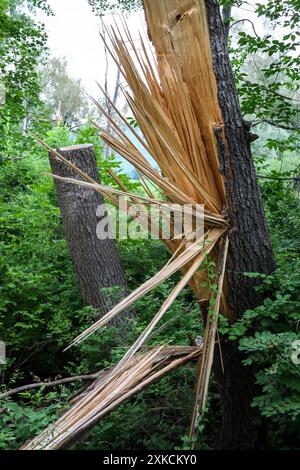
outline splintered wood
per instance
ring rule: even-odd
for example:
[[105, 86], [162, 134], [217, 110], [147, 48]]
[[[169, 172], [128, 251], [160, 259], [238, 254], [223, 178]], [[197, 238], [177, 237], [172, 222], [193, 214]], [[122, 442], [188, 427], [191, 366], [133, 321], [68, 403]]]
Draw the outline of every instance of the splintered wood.
[[[214, 200], [214, 206], [210, 209], [220, 210], [221, 205], [225, 205], [225, 193], [223, 179], [219, 171], [219, 163], [216, 142], [214, 132], [215, 127], [222, 127], [223, 121], [218, 102], [216, 79], [213, 71], [208, 28], [204, 1], [194, 0], [182, 0], [146, 1], [144, 3], [149, 35], [155, 49], [161, 82], [162, 93], [168, 105], [168, 109], [179, 138], [185, 149], [191, 169]], [[209, 201], [200, 198], [200, 202], [209, 207]]]
[[[145, 192], [143, 196], [130, 193], [114, 173], [110, 173], [120, 190], [99, 184], [78, 170], [83, 180], [63, 179], [71, 184], [81, 184], [101, 192], [112, 202], [117, 204], [119, 195], [126, 196], [132, 207], [139, 202], [144, 202], [143, 222], [146, 227], [154, 223], [148, 217], [147, 204], [166, 205], [171, 202], [182, 205], [189, 204], [192, 218], [188, 233], [177, 234], [174, 224], [171, 228], [172, 238], [163, 240], [172, 254], [171, 258], [165, 267], [77, 337], [69, 347], [79, 343], [101, 328], [111, 319], [180, 270], [184, 275], [145, 329], [108, 376], [46, 431], [23, 448], [30, 449], [55, 449], [63, 446], [92, 425], [121, 402], [174, 367], [200, 354], [195, 350], [176, 359], [165, 348], [155, 349], [141, 356], [136, 353], [144, 346], [152, 331], [184, 287], [189, 283], [200, 303], [204, 298], [207, 302], [215, 295], [213, 316], [207, 321], [203, 342], [203, 355], [199, 360], [195, 405], [192, 420], [190, 437], [193, 442], [197, 431], [198, 417], [204, 410], [216, 339], [219, 308], [226, 314], [225, 268], [228, 249], [228, 223], [222, 215], [226, 206], [224, 182], [219, 170], [218, 147], [215, 135], [217, 129], [226, 146], [223, 129], [223, 121], [218, 102], [216, 81], [213, 69], [205, 5], [203, 0], [143, 0], [149, 36], [154, 48], [155, 58], [148, 43], [141, 36], [138, 48], [124, 20], [107, 29], [103, 38], [110, 53], [127, 83], [128, 87], [123, 91], [141, 133], [136, 130], [120, 112], [107, 95], [107, 99], [118, 118], [117, 123], [97, 101], [93, 101], [110, 123], [111, 133], [96, 124], [102, 139], [136, 168]], [[216, 282], [218, 286], [218, 292], [213, 295], [204, 269], [198, 271], [209, 254], [217, 265]], [[202, 217], [204, 232], [200, 235], [196, 232], [197, 204], [205, 206]], [[160, 170], [152, 167], [145, 155], [152, 156]], [[131, 132], [139, 143], [139, 149], [128, 136]], [[52, 149], [55, 156], [68, 164], [56, 151]], [[203, 280], [207, 281], [207, 288], [200, 285]], [[165, 366], [166, 356], [170, 362]], [[158, 200], [152, 193], [159, 194]], [[157, 371], [158, 363], [161, 369]]]

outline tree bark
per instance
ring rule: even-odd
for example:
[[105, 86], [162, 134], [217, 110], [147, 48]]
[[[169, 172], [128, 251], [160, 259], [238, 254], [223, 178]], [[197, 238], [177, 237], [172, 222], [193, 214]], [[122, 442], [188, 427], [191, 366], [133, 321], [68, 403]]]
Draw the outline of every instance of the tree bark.
[[[68, 183], [58, 180], [54, 180], [58, 198], [64, 228], [75, 272], [85, 304], [99, 309], [102, 317], [118, 300], [121, 292], [122, 298], [127, 292], [127, 284], [121, 267], [116, 245], [113, 239], [99, 239], [96, 232], [96, 228], [99, 221], [96, 214], [97, 208], [105, 202], [102, 195], [92, 189]], [[92, 144], [87, 144], [62, 148], [58, 149], [58, 152], [95, 180], [100, 183], [96, 160]], [[50, 152], [49, 157], [53, 174], [63, 177], [81, 179], [76, 172], [62, 162]], [[103, 293], [102, 289], [119, 285], [120, 289], [117, 294], [117, 299], [111, 299], [112, 293]]]
[[[255, 291], [257, 280], [243, 276], [244, 272], [270, 273], [276, 268], [268, 230], [250, 147], [251, 137], [249, 124], [243, 120], [225, 39], [225, 33], [217, 0], [205, 0], [209, 28], [213, 66], [217, 84], [219, 105], [222, 111], [227, 147], [221, 144], [216, 129], [216, 137], [219, 142], [220, 168], [225, 178], [228, 215], [231, 227], [229, 234], [229, 249], [227, 267], [228, 297], [233, 321], [240, 318], [244, 311], [255, 307], [261, 303], [263, 297]], [[222, 372], [217, 352], [215, 363], [215, 371], [221, 398], [223, 419], [220, 444], [223, 448], [242, 449], [258, 447], [258, 427], [250, 404], [255, 393], [255, 381], [253, 372], [250, 367], [243, 366], [241, 362], [243, 358], [235, 342], [223, 340], [221, 344], [225, 373]]]

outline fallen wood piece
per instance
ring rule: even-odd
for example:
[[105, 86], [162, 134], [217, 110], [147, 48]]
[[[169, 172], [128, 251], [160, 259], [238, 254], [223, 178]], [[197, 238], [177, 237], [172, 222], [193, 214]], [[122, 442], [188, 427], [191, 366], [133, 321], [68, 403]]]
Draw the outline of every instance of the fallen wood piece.
[[47, 382], [40, 382], [24, 385], [7, 391], [0, 394], [0, 400], [14, 395], [22, 392], [31, 390], [42, 387], [47, 388], [54, 387], [60, 385], [77, 381], [93, 381], [100, 377], [101, 372], [99, 373], [89, 374], [70, 377], [60, 379]]

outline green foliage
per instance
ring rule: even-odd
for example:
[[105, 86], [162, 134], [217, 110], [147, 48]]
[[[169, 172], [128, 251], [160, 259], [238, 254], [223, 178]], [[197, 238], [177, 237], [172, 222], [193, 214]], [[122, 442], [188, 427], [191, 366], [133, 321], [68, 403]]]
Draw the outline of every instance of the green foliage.
[[7, 400], [1, 402], [1, 410], [0, 421], [1, 425], [0, 438], [0, 450], [4, 450], [8, 449], [12, 450], [17, 449], [31, 437], [38, 434], [40, 432], [58, 417], [58, 412], [62, 407], [62, 403], [67, 397], [63, 390], [61, 394], [55, 392], [45, 393], [42, 389], [34, 394], [28, 392], [23, 394], [25, 399], [27, 399], [27, 403], [17, 403]]
[[[1, 337], [7, 344], [10, 357], [15, 357], [14, 367], [18, 368], [22, 364], [23, 369], [35, 360], [44, 371], [48, 364], [51, 370], [52, 356], [66, 340], [71, 339], [74, 322], [81, 307], [81, 302], [74, 280], [73, 272], [60, 222], [59, 210], [53, 204], [41, 184], [39, 193], [32, 189], [19, 194], [8, 204], [3, 203], [0, 220], [1, 234], [0, 242], [1, 260], [0, 313]], [[52, 352], [49, 356], [49, 344]]]
[[[264, 21], [265, 34], [261, 34], [255, 24], [250, 21], [249, 32], [245, 26], [249, 24], [249, 19], [237, 21], [237, 37], [233, 36], [230, 47], [234, 73], [243, 112], [247, 119], [253, 120], [258, 131], [263, 137], [266, 127], [263, 123], [273, 127], [273, 146], [281, 155], [284, 150], [297, 151], [299, 144], [299, 108], [297, 100], [297, 96], [299, 89], [299, 55], [296, 53], [299, 47], [299, 36], [298, 23], [300, 8], [298, 0], [272, 1], [265, 3], [256, 3], [256, 15]], [[272, 145], [272, 141], [265, 141], [265, 152], [268, 156], [268, 150]], [[287, 135], [280, 135], [275, 128], [287, 131]]]
[[300, 204], [299, 194], [294, 190], [294, 181], [285, 180], [279, 178], [288, 178], [294, 175], [296, 172], [280, 172], [274, 170], [269, 173], [269, 179], [260, 180], [260, 186], [264, 202], [267, 218], [271, 231], [273, 245], [275, 252], [280, 256], [281, 253], [299, 253], [300, 245], [300, 240], [299, 236], [300, 230], [300, 220], [299, 216]]
[[40, 83], [42, 87], [42, 97], [47, 104], [47, 108], [49, 115], [48, 120], [55, 120], [57, 124], [62, 124], [70, 128], [74, 128], [80, 125], [83, 120], [87, 120], [89, 109], [87, 97], [83, 94], [81, 81], [70, 77], [67, 68], [67, 59], [53, 58], [45, 64], [41, 71]]

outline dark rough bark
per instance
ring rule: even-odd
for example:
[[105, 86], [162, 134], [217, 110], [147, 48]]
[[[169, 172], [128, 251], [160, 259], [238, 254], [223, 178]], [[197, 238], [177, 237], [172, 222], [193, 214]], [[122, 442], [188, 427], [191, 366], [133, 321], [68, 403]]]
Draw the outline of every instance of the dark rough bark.
[[[227, 50], [223, 25], [217, 0], [205, 0], [209, 26], [214, 70], [217, 82], [219, 103], [223, 116], [228, 147], [219, 145], [221, 171], [225, 175], [228, 216], [231, 226], [229, 237], [230, 241], [227, 268], [227, 276], [230, 306], [233, 320], [239, 319], [245, 310], [257, 306], [263, 299], [254, 289], [256, 280], [245, 277], [243, 273], [248, 272], [271, 273], [275, 268], [270, 239], [250, 148], [251, 137], [249, 124], [242, 117], [229, 57]], [[215, 371], [221, 397], [223, 422], [220, 441], [223, 448], [258, 448], [258, 430], [250, 404], [255, 393], [255, 383], [252, 370], [242, 365], [242, 357], [235, 342], [223, 340], [222, 347], [225, 374], [222, 373], [217, 355], [215, 362]]]
[[[58, 180], [54, 180], [57, 193], [65, 232], [76, 275], [85, 304], [92, 306], [100, 310], [101, 316], [108, 311], [117, 299], [111, 299], [111, 295], [103, 293], [100, 289], [109, 287], [120, 286], [122, 298], [127, 291], [126, 281], [121, 267], [115, 241], [110, 239], [101, 240], [97, 237], [96, 228], [99, 221], [96, 214], [97, 207], [104, 203], [103, 196], [94, 190], [73, 184], [63, 182]], [[58, 152], [99, 183], [99, 176], [93, 145], [88, 144], [58, 149]], [[60, 176], [81, 179], [76, 173], [52, 154], [49, 155], [53, 174]]]
[[224, 6], [222, 10], [222, 17], [224, 28], [225, 37], [226, 43], [228, 42], [230, 27], [231, 9], [233, 8], [230, 6]]

